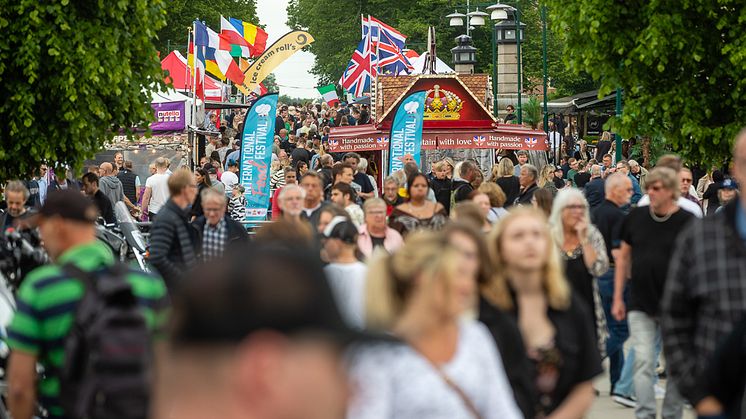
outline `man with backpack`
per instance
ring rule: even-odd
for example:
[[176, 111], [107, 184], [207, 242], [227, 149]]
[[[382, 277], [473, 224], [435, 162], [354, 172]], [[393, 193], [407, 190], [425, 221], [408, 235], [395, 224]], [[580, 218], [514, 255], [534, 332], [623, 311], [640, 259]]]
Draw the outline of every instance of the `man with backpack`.
[[[146, 418], [149, 406], [150, 380], [152, 373], [152, 335], [162, 327], [167, 303], [165, 285], [160, 278], [120, 265], [108, 245], [96, 239], [95, 222], [98, 212], [92, 201], [75, 190], [51, 191], [33, 222], [38, 225], [44, 246], [54, 263], [37, 268], [26, 276], [17, 294], [17, 311], [8, 330], [8, 343], [11, 349], [8, 365], [8, 389], [7, 400], [11, 416], [16, 419], [29, 419], [35, 415], [37, 401], [48, 411], [51, 418]], [[37, 377], [37, 363], [44, 367], [44, 377]]]

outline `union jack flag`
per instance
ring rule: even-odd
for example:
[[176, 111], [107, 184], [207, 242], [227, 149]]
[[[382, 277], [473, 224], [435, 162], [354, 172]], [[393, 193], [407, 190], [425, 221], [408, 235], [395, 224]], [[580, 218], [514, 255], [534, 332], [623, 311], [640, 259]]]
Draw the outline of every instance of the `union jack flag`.
[[525, 143], [528, 147], [533, 148], [537, 146], [538, 142], [538, 140], [537, 139], [533, 137], [530, 137], [525, 139]]
[[389, 142], [388, 137], [379, 137], [381, 138], [377, 138], [376, 142], [381, 145], [387, 145]]
[[485, 136], [480, 135], [478, 136], [474, 136], [473, 139], [476, 145], [480, 146], [483, 145], [486, 140]]
[[339, 144], [338, 140], [334, 139], [329, 139], [328, 142], [328, 144], [330, 148], [334, 148], [338, 146]]
[[370, 62], [370, 44], [368, 39], [363, 38], [359, 43], [351, 58], [347, 68], [340, 79], [340, 84], [348, 91], [352, 93], [354, 97], [362, 97], [365, 92], [370, 90], [371, 81]]
[[403, 71], [408, 74], [414, 69], [403, 51], [405, 48], [406, 37], [394, 28], [373, 17], [362, 17], [363, 37], [370, 35], [371, 51], [371, 74], [375, 75], [379, 72], [398, 74]]

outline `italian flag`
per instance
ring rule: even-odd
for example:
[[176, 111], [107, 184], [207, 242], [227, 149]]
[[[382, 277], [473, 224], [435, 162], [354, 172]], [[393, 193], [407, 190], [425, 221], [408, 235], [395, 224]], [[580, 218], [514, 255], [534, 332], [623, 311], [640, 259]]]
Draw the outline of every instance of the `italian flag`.
[[318, 87], [317, 89], [322, 96], [324, 100], [329, 106], [333, 106], [340, 101], [337, 95], [336, 89], [334, 84], [330, 84], [326, 86]]

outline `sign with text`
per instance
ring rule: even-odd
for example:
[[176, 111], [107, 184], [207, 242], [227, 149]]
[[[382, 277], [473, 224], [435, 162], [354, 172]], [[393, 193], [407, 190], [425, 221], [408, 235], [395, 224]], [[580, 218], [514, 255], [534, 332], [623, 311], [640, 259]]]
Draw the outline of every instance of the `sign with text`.
[[308, 32], [302, 31], [293, 31], [286, 34], [265, 50], [265, 52], [255, 59], [248, 69], [244, 72], [245, 78], [243, 86], [237, 86], [244, 94], [248, 94], [256, 89], [263, 80], [278, 66], [292, 55], [314, 42], [314, 38]]
[[150, 126], [151, 130], [156, 131], [183, 131], [186, 125], [185, 108], [185, 102], [165, 102], [163, 103], [153, 103], [151, 106], [153, 107], [155, 114], [155, 121]]
[[393, 121], [389, 138], [390, 155], [389, 166], [389, 174], [394, 172], [403, 168], [405, 156], [410, 155], [418, 166], [420, 165], [420, 158], [422, 146], [422, 138], [426, 91], [413, 92], [408, 96], [399, 104]]
[[255, 101], [249, 110], [245, 119], [244, 128], [242, 135], [239, 180], [245, 189], [244, 195], [246, 199], [246, 221], [261, 221], [266, 219], [270, 198], [269, 171], [270, 167], [277, 105], [279, 95], [275, 93], [262, 96]]

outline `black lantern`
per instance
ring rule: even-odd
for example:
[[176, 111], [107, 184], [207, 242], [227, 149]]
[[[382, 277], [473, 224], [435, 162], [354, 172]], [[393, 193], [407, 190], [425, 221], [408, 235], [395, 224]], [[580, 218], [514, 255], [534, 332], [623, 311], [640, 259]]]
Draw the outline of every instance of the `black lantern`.
[[[516, 43], [516, 23], [513, 17], [511, 20], [503, 20], [495, 24], [496, 38], [498, 44], [511, 44]], [[526, 24], [522, 22], [520, 24], [520, 38], [522, 43], [525, 40], [524, 35], [524, 29]]]
[[471, 65], [476, 64], [476, 48], [472, 46], [471, 36], [461, 35], [455, 38], [457, 46], [451, 49], [454, 65]]

